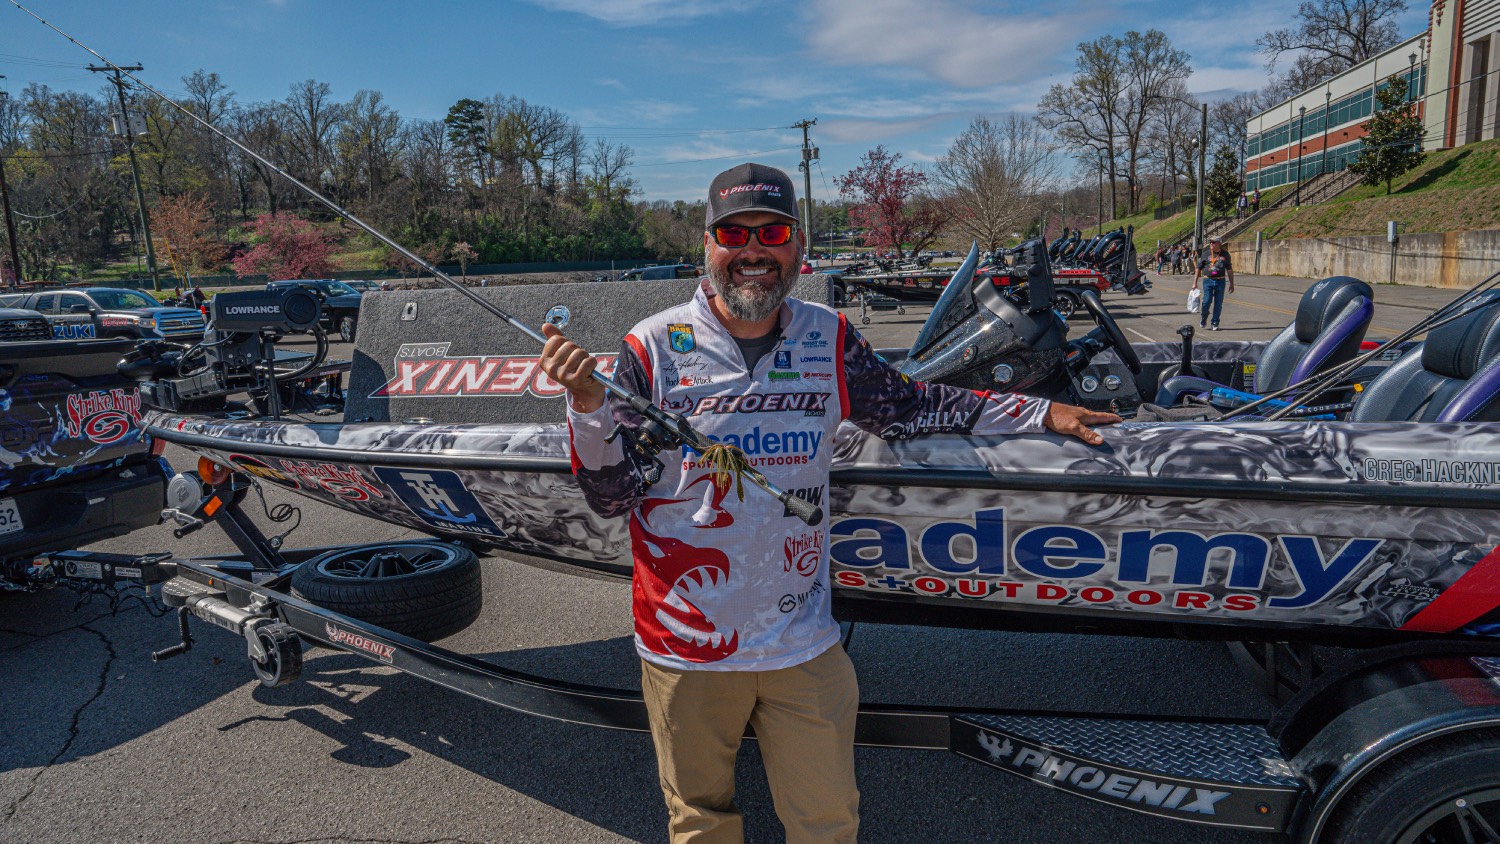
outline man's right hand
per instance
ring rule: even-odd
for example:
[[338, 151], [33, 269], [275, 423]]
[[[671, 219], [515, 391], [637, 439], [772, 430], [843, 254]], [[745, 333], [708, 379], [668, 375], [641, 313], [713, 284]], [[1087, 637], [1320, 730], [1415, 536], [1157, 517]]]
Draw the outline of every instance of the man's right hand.
[[559, 328], [549, 323], [544, 323], [540, 329], [546, 340], [541, 356], [540, 365], [543, 372], [567, 389], [569, 400], [574, 411], [581, 413], [591, 413], [601, 407], [606, 397], [605, 387], [592, 377], [597, 365], [595, 357], [567, 339]]

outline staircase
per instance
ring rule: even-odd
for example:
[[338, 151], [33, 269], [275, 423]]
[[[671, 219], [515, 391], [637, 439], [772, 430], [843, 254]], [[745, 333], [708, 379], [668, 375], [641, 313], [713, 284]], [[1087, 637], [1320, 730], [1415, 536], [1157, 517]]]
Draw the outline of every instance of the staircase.
[[[1263, 204], [1258, 212], [1242, 218], [1228, 217], [1217, 217], [1205, 222], [1204, 241], [1218, 237], [1226, 242], [1243, 233], [1250, 230], [1270, 212], [1294, 205], [1298, 197], [1296, 189], [1286, 192], [1271, 203]], [[1347, 169], [1328, 173], [1321, 173], [1303, 182], [1300, 195], [1302, 205], [1316, 204], [1334, 198], [1359, 184], [1361, 178]], [[1190, 231], [1169, 244], [1175, 246], [1190, 243], [1194, 234]]]

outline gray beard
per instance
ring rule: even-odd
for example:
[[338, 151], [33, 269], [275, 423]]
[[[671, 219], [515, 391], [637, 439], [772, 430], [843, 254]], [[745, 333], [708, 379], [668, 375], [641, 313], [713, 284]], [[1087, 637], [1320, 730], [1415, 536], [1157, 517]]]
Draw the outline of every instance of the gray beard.
[[767, 293], [761, 287], [746, 288], [733, 286], [731, 282], [732, 263], [723, 270], [711, 266], [707, 268], [710, 285], [730, 315], [737, 319], [749, 322], [759, 322], [776, 313], [798, 279], [800, 267], [790, 264], [783, 268], [779, 284]]

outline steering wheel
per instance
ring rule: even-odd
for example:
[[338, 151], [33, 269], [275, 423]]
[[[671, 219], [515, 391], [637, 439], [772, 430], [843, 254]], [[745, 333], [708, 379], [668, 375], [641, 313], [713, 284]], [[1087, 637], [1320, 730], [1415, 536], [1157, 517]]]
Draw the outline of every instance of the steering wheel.
[[1080, 297], [1085, 308], [1098, 327], [1105, 335], [1109, 348], [1113, 348], [1132, 373], [1139, 375], [1142, 371], [1142, 365], [1139, 358], [1113, 317], [1108, 313], [1096, 292], [1092, 290], [1084, 290]]

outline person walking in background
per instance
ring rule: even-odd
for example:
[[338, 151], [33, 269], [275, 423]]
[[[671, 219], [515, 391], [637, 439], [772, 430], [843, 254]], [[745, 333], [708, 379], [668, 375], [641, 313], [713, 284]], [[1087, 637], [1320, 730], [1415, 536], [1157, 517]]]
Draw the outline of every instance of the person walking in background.
[[1252, 213], [1258, 213], [1261, 200], [1260, 192], [1257, 187], [1251, 194], [1251, 201]]
[[1242, 192], [1237, 202], [1237, 218], [1242, 218], [1245, 214], [1248, 203], [1248, 198], [1246, 194]]
[[1200, 301], [1200, 327], [1207, 326], [1212, 305], [1210, 330], [1220, 330], [1220, 321], [1224, 297], [1233, 293], [1234, 285], [1232, 262], [1220, 239], [1216, 237], [1209, 240], [1209, 253], [1197, 262], [1192, 288], [1197, 289], [1202, 282], [1202, 293]]

